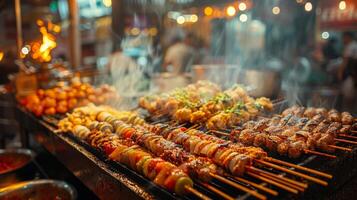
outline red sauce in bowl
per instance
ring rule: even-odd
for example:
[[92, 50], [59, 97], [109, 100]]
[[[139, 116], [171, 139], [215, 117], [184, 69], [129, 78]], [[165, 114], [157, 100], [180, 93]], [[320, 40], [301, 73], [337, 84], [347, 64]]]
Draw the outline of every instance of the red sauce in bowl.
[[10, 153], [4, 153], [0, 154], [0, 175], [20, 168], [26, 165], [31, 159], [31, 158], [29, 155], [16, 153], [12, 153], [8, 152]]

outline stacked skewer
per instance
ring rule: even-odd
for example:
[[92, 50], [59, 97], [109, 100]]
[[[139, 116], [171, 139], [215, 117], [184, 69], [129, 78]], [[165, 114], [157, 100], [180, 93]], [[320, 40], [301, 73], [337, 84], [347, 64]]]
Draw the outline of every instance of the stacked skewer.
[[[186, 128], [161, 124], [152, 125], [145, 123], [136, 115], [128, 118], [122, 117], [118, 112], [108, 111], [101, 109], [86, 107], [77, 110], [59, 123], [59, 128], [65, 131], [69, 131], [92, 146], [104, 152], [109, 158], [119, 162], [142, 174], [158, 185], [172, 192], [182, 195], [192, 193], [204, 199], [209, 198], [200, 192], [193, 188], [192, 180], [214, 193], [226, 199], [235, 199], [210, 183], [213, 179], [242, 191], [246, 192], [259, 199], [266, 199], [267, 195], [279, 195], [277, 190], [284, 190], [296, 194], [305, 190], [308, 186], [307, 180], [323, 185], [327, 185], [326, 181], [307, 174], [312, 174], [324, 178], [331, 179], [331, 175], [311, 169], [268, 157], [266, 152], [258, 147], [251, 147], [239, 142], [227, 141], [218, 137], [190, 128]], [[304, 182], [276, 174], [271, 169], [291, 174], [296, 178], [302, 178]], [[275, 188], [273, 189], [261, 184], [263, 182]], [[292, 166], [295, 170], [290, 169]]]
[[329, 154], [335, 152], [335, 150], [348, 151], [353, 150], [346, 147], [339, 146], [335, 143], [357, 144], [357, 141], [350, 141], [357, 138], [351, 135], [357, 126], [351, 114], [345, 112], [339, 113], [335, 110], [329, 110], [318, 108], [307, 108], [294, 106], [283, 111], [281, 115], [276, 115], [270, 118], [262, 118], [256, 121], [250, 121], [245, 123], [240, 127], [233, 130], [228, 133], [213, 130], [212, 133], [218, 134], [222, 136], [228, 136], [230, 140], [240, 142], [247, 146], [255, 146], [264, 148], [272, 152], [276, 152], [282, 155], [292, 158], [297, 158], [304, 154], [312, 154], [332, 158], [337, 156]]
[[236, 85], [222, 92], [216, 84], [204, 82], [204, 83], [200, 82], [191, 85], [170, 93], [157, 96], [148, 96], [142, 97], [139, 101], [139, 106], [144, 109], [145, 109], [153, 116], [164, 116], [173, 120], [179, 123], [183, 123], [200, 124], [204, 126], [208, 129], [216, 130], [230, 128], [237, 124], [254, 118], [261, 112], [265, 110], [271, 110], [273, 105], [269, 99], [263, 97], [257, 99], [251, 98], [242, 86]]

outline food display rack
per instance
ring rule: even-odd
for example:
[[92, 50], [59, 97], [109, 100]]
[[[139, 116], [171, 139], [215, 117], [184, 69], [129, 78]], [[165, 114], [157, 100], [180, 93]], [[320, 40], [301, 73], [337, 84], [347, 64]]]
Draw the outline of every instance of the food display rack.
[[[25, 144], [32, 140], [41, 145], [54, 156], [88, 188], [101, 199], [195, 199], [195, 196], [177, 196], [157, 186], [147, 179], [122, 165], [107, 160], [102, 154], [69, 134], [67, 135], [56, 133], [56, 129], [52, 122], [45, 118], [37, 118], [23, 107], [18, 105], [16, 111], [16, 116], [18, 120], [22, 125], [21, 138]], [[302, 156], [300, 159], [294, 160], [274, 155], [270, 156], [325, 172], [333, 175], [333, 179], [328, 181], [329, 185], [326, 187], [311, 183], [306, 191], [297, 195], [281, 192], [274, 199], [325, 199], [342, 189], [343, 185], [357, 174], [357, 148], [354, 148], [352, 152], [337, 152], [337, 159], [322, 158], [314, 155]], [[254, 199], [248, 194], [242, 193], [236, 199]], [[197, 186], [200, 189], [206, 192], [204, 188]]]

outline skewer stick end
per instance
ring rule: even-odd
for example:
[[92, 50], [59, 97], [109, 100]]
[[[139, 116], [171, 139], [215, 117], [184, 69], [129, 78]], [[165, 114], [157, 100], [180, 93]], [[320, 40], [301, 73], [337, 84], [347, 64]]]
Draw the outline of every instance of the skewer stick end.
[[210, 200], [212, 199], [208, 197], [197, 190], [188, 185], [185, 185], [185, 187], [186, 191], [193, 194], [203, 200]]

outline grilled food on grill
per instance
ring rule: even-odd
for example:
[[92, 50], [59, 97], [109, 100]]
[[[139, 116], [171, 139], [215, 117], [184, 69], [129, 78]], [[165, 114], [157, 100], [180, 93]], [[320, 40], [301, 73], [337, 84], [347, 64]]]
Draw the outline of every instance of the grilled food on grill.
[[86, 126], [76, 125], [73, 130], [73, 134], [87, 142], [94, 147], [100, 149], [108, 155], [110, 159], [117, 161], [140, 173], [158, 185], [178, 194], [181, 195], [186, 194], [186, 186], [193, 187], [193, 182], [187, 174], [181, 169], [170, 163], [160, 158], [156, 158], [144, 150], [139, 146], [129, 141], [122, 140], [116, 135], [106, 132], [95, 130], [90, 131]]
[[255, 117], [263, 110], [271, 110], [273, 106], [270, 100], [264, 97], [255, 99], [249, 96], [243, 87], [236, 85], [226, 91], [220, 92], [215, 84], [202, 84], [202, 81], [189, 86], [186, 88], [179, 89], [167, 94], [163, 94], [159, 96], [148, 96], [140, 99], [139, 104], [142, 108], [147, 109], [151, 114], [162, 115], [160, 116], [166, 115], [170, 118], [180, 123], [190, 122], [194, 124], [198, 123], [203, 124], [209, 129], [222, 129], [229, 128], [241, 122], [246, 121]]
[[[123, 122], [119, 122], [115, 123], [114, 117], [107, 113], [107, 117], [101, 119], [101, 122], [98, 122], [98, 128], [100, 128], [100, 123], [105, 123], [112, 126], [121, 138], [129, 139], [138, 144], [148, 149], [154, 154], [184, 168], [187, 173], [196, 178], [206, 181], [211, 178], [211, 173], [218, 174], [222, 174], [222, 169], [216, 166], [216, 164], [235, 175], [243, 175], [246, 165], [251, 165], [253, 158], [261, 158], [267, 155], [262, 149], [252, 147], [252, 148], [240, 146], [217, 138], [213, 138], [194, 130], [190, 130], [186, 133], [184, 132], [185, 128], [172, 129], [168, 126], [162, 124], [154, 125], [145, 124], [133, 127]], [[178, 147], [177, 144], [182, 145], [186, 151]], [[179, 141], [179, 139], [183, 139], [185, 137], [185, 141]], [[230, 157], [221, 157], [223, 154]], [[211, 146], [216, 143], [218, 143], [214, 146]]]
[[[264, 118], [258, 121], [250, 121], [244, 124], [241, 129], [231, 131], [231, 137], [233, 140], [241, 142], [246, 145], [251, 146], [251, 145], [266, 148], [271, 151], [275, 151], [282, 155], [287, 155], [290, 157], [295, 158], [301, 156], [304, 152], [304, 150], [313, 150], [317, 149], [329, 152], [333, 152], [335, 150], [329, 146], [335, 144], [335, 139], [339, 133], [347, 133], [353, 125], [350, 119], [350, 114], [346, 113], [340, 114], [336, 114], [335, 110], [328, 111], [325, 109], [318, 109], [310, 108], [306, 109], [302, 107], [292, 107], [284, 110], [281, 116], [275, 116], [271, 118]], [[342, 116], [346, 119], [342, 123]], [[335, 114], [339, 117], [330, 116]], [[333, 122], [330, 118], [334, 118]]]
[[341, 112], [341, 113], [334, 109], [328, 110], [324, 108], [320, 108], [310, 107], [307, 108], [299, 106], [293, 106], [283, 111], [281, 114], [285, 116], [289, 114], [293, 114], [300, 117], [306, 117], [310, 119], [317, 115], [321, 115], [325, 119], [332, 122], [339, 122], [343, 124], [341, 125], [353, 125], [354, 121], [353, 117], [350, 113], [346, 112]]
[[[244, 174], [246, 166], [252, 165], [253, 159], [260, 159], [268, 156], [262, 149], [254, 147], [245, 147], [241, 145], [212, 136], [207, 135], [197, 130], [189, 130], [185, 132], [185, 128], [175, 128], [162, 124], [153, 125], [145, 124], [138, 126], [132, 127], [122, 122], [114, 116], [109, 113], [103, 111], [98, 113], [96, 119], [99, 121], [93, 121], [85, 126], [92, 130], [98, 130], [109, 133], [115, 131], [122, 138], [130, 139], [135, 142], [144, 146], [155, 154], [172, 162], [178, 164], [185, 166], [185, 170], [190, 174], [205, 180], [209, 178], [209, 173], [220, 173], [221, 170], [215, 165], [217, 165], [225, 169], [234, 175], [240, 175]], [[175, 143], [182, 146], [187, 152], [186, 152], [176, 146]], [[196, 157], [201, 156], [206, 158]]]
[[110, 114], [110, 116], [114, 116], [117, 120], [122, 120], [120, 121], [128, 122], [134, 124], [143, 124], [144, 120], [140, 118], [138, 114], [136, 112], [122, 111], [118, 111], [108, 106], [96, 106], [92, 104], [90, 104], [87, 106], [76, 108], [71, 114], [67, 113], [67, 117], [63, 119], [58, 123], [58, 129], [64, 132], [72, 131], [73, 127], [76, 125], [86, 125], [86, 126], [90, 124], [98, 118], [100, 119], [106, 117], [106, 113]]
[[169, 115], [174, 116], [175, 112], [179, 109], [185, 107], [190, 109], [194, 109], [204, 103], [211, 98], [220, 91], [220, 88], [215, 84], [208, 81], [198, 81], [197, 83], [191, 84], [184, 88], [177, 89], [169, 93], [164, 93], [160, 95], [151, 95], [143, 97], [139, 99], [139, 106], [147, 110], [152, 114]]
[[218, 138], [208, 139], [204, 133], [200, 134], [200, 132], [196, 130], [191, 130], [185, 131], [181, 128], [174, 128], [165, 126], [165, 125], [158, 124], [156, 125], [146, 125], [146, 129], [147, 129], [156, 134], [164, 137], [164, 138], [182, 146], [185, 150], [191, 153], [199, 156], [203, 156], [211, 159], [215, 163], [219, 166], [225, 169], [234, 175], [240, 175], [244, 174], [246, 166], [252, 165], [253, 160], [263, 158], [267, 155], [262, 149], [254, 147], [244, 147], [240, 145], [227, 141], [223, 141]]

